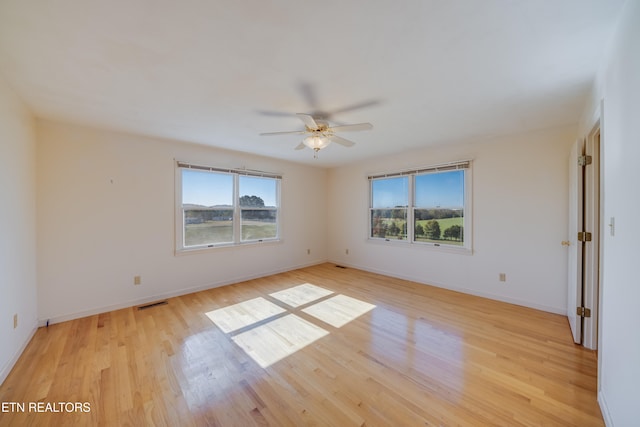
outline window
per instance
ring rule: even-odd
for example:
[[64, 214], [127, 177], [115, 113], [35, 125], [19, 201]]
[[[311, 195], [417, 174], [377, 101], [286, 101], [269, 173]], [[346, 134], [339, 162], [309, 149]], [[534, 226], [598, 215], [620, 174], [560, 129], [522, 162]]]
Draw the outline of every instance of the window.
[[277, 238], [278, 234], [277, 219], [278, 219], [277, 196], [278, 181], [272, 178], [257, 177], [251, 176], [239, 176], [239, 183], [240, 195], [239, 202], [241, 213], [241, 241], [251, 241]]
[[470, 187], [470, 161], [443, 165], [369, 177], [370, 183], [370, 229], [369, 238], [385, 241], [393, 240], [438, 247], [454, 247], [470, 249]]
[[279, 198], [281, 177], [277, 175], [250, 171], [221, 169], [199, 166], [178, 162], [176, 177], [176, 199], [178, 203], [176, 210], [177, 250], [186, 250], [279, 239]]
[[414, 176], [414, 191], [415, 195], [413, 211], [414, 241], [419, 242], [430, 242], [436, 244], [446, 243], [460, 246], [464, 246], [464, 170], [418, 174]]
[[371, 237], [403, 240], [407, 240], [407, 217], [409, 201], [408, 184], [408, 176], [372, 180], [371, 185], [371, 198], [372, 200], [370, 213], [371, 229]]
[[189, 247], [229, 243], [234, 241], [233, 230], [234, 203], [233, 174], [184, 169], [182, 169], [182, 207], [184, 227], [184, 234], [183, 243], [184, 247]]

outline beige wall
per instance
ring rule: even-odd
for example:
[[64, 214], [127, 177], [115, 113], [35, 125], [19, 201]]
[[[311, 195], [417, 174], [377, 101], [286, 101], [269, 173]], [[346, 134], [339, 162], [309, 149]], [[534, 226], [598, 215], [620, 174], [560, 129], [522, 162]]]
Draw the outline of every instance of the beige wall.
[[[38, 224], [39, 320], [59, 321], [173, 295], [226, 284], [320, 262], [326, 260], [326, 170], [245, 154], [178, 142], [46, 122], [38, 122]], [[255, 169], [282, 173], [282, 208], [283, 242], [232, 247], [176, 256], [174, 252], [174, 159], [213, 166]], [[142, 286], [133, 286], [134, 275], [142, 275]]]
[[[0, 326], [0, 383], [4, 380], [33, 333], [37, 323], [36, 264], [36, 174], [35, 168], [36, 147], [31, 114], [0, 76]], [[13, 329], [13, 316], [18, 314], [18, 327]]]
[[[568, 157], [571, 144], [576, 134], [575, 126], [499, 138], [480, 143], [433, 147], [334, 169], [329, 172], [329, 241], [328, 256], [332, 261], [368, 270], [558, 313], [566, 313], [567, 250], [560, 243], [567, 238], [568, 204]], [[473, 255], [450, 253], [423, 246], [368, 241], [368, 174], [436, 164], [473, 158]], [[507, 282], [499, 282], [499, 273], [506, 273]]]
[[[177, 142], [45, 122], [38, 123], [38, 259], [40, 308], [39, 319], [56, 321], [267, 274], [327, 260], [564, 314], [566, 305], [566, 250], [559, 243], [566, 238], [568, 149], [576, 131], [571, 127], [503, 138], [483, 143], [432, 148], [326, 171], [265, 158]], [[174, 158], [219, 166], [247, 168], [283, 172], [283, 243], [219, 249], [210, 252], [175, 256], [174, 251]], [[388, 246], [367, 242], [368, 173], [436, 163], [473, 157], [473, 219], [474, 225], [473, 256], [434, 251], [423, 247]], [[132, 286], [134, 275], [142, 276], [143, 286]], [[507, 274], [507, 283], [497, 281], [501, 271]]]

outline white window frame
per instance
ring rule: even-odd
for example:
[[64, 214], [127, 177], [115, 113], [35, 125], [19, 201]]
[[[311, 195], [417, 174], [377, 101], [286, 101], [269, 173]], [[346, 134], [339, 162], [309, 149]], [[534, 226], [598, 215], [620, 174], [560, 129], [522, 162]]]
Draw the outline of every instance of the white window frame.
[[[253, 170], [220, 168], [192, 164], [188, 162], [176, 161], [175, 166], [175, 250], [177, 254], [227, 247], [275, 242], [281, 242], [281, 187], [282, 175], [280, 174]], [[198, 171], [232, 175], [233, 206], [222, 210], [233, 210], [232, 226], [232, 242], [212, 243], [189, 246], [185, 246], [184, 224], [185, 220], [184, 209], [182, 203], [182, 192], [183, 188], [182, 173], [185, 168]], [[274, 179], [276, 183], [276, 207], [256, 207], [240, 206], [239, 184], [240, 176], [248, 176]], [[242, 240], [242, 210], [261, 210], [276, 211], [276, 237], [258, 239]]]
[[[369, 186], [368, 232], [368, 242], [389, 244], [408, 245], [436, 250], [472, 254], [472, 249], [472, 160], [464, 160], [394, 172], [372, 174], [368, 176]], [[438, 173], [449, 172], [455, 170], [464, 170], [464, 200], [463, 245], [449, 244], [445, 242], [430, 242], [416, 241], [414, 226], [415, 210], [426, 207], [416, 206], [415, 183], [416, 176], [432, 173]], [[373, 186], [373, 180], [386, 179], [408, 176], [408, 193], [409, 197], [407, 211], [407, 234], [406, 239], [392, 239], [372, 236]]]

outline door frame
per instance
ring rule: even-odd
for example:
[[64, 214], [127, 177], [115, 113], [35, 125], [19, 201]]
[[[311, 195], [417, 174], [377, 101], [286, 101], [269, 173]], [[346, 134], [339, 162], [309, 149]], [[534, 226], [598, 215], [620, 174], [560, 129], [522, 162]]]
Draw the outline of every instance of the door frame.
[[[603, 276], [604, 206], [604, 100], [601, 100], [586, 126], [586, 136], [579, 138], [573, 145], [569, 168], [572, 175], [570, 180], [569, 241], [563, 243], [569, 244], [568, 271], [568, 289], [567, 314], [574, 342], [592, 350], [597, 350], [601, 343], [601, 327], [600, 316], [603, 292]], [[591, 157], [591, 163], [579, 170], [575, 170], [577, 163], [575, 156], [587, 155]], [[577, 231], [586, 231], [591, 233], [591, 241], [582, 242], [577, 240]], [[590, 317], [577, 316], [575, 306], [590, 309]]]
[[583, 306], [591, 310], [591, 316], [584, 318], [582, 334], [583, 334], [583, 344], [586, 348], [594, 350], [598, 348], [600, 301], [600, 296], [602, 277], [601, 265], [602, 251], [602, 230], [603, 206], [601, 194], [603, 174], [601, 169], [602, 161], [602, 143], [601, 120], [597, 117], [585, 139], [585, 154], [592, 157], [592, 163], [585, 169], [584, 196], [584, 229], [592, 233], [592, 241], [587, 243], [584, 248], [583, 279], [584, 283], [583, 290]]

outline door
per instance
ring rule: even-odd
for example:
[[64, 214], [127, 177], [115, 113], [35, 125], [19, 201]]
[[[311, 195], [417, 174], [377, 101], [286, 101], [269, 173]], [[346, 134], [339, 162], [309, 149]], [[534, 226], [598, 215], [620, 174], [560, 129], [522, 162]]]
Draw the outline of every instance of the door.
[[582, 317], [577, 314], [577, 307], [582, 307], [583, 283], [582, 279], [583, 251], [583, 244], [578, 239], [578, 232], [583, 231], [583, 169], [578, 163], [579, 157], [584, 155], [585, 143], [583, 139], [579, 139], [573, 144], [569, 160], [570, 181], [569, 196], [569, 207], [568, 284], [567, 314], [574, 342], [580, 344], [582, 343]]

